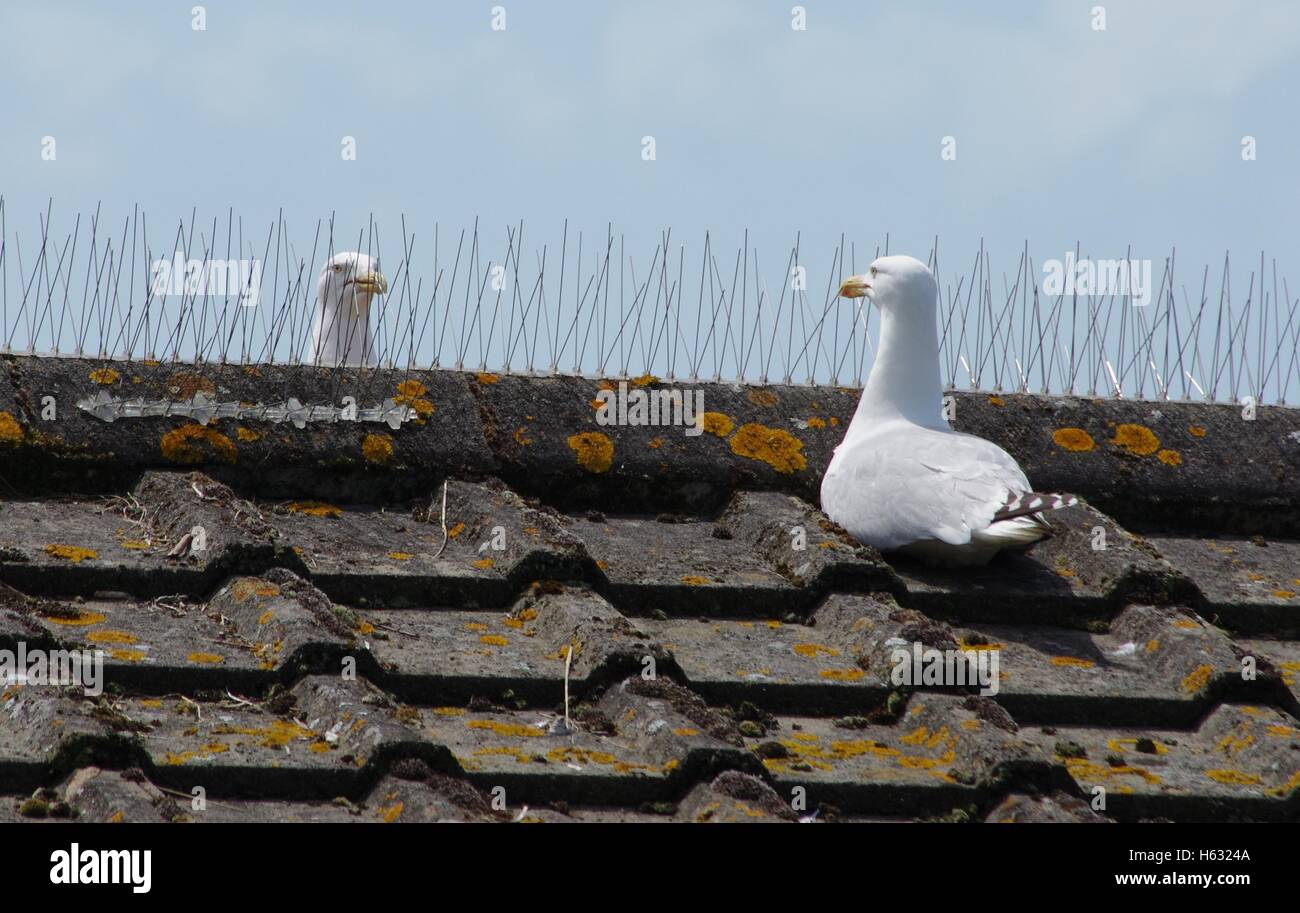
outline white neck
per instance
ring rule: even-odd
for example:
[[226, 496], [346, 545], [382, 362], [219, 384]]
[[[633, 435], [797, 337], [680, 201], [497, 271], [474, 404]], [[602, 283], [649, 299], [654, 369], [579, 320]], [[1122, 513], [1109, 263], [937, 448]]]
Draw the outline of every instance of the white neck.
[[910, 305], [898, 312], [881, 309], [881, 333], [875, 361], [846, 436], [863, 433], [880, 422], [902, 419], [921, 426], [950, 430], [941, 413], [942, 402], [935, 304]]
[[349, 290], [341, 302], [319, 301], [314, 329], [312, 354], [314, 363], [325, 366], [360, 365], [368, 363], [371, 358], [371, 335], [368, 317], [369, 302], [359, 295], [354, 308]]

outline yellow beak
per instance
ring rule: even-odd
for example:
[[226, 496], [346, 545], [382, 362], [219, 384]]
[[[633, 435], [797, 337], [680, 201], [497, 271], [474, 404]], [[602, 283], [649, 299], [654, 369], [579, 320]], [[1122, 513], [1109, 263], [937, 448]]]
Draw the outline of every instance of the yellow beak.
[[871, 288], [870, 284], [866, 276], [862, 275], [848, 277], [844, 279], [838, 293], [839, 297], [854, 298], [865, 297]]
[[380, 273], [376, 271], [371, 271], [355, 277], [351, 283], [360, 290], [373, 294], [383, 294], [387, 292], [388, 286], [386, 278]]

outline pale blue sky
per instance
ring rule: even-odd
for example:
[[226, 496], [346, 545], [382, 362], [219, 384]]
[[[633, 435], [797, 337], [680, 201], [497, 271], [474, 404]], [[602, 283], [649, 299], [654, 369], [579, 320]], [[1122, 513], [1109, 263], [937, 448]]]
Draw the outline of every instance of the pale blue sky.
[[[233, 210], [262, 233], [280, 208], [300, 239], [333, 210], [353, 235], [372, 211], [391, 238], [403, 213], [417, 234], [479, 223], [490, 235], [523, 218], [534, 242], [558, 244], [562, 220], [600, 234], [610, 220], [634, 243], [652, 245], [664, 227], [691, 245], [708, 229], [734, 251], [744, 227], [775, 268], [799, 230], [807, 247], [828, 251], [843, 234], [869, 249], [889, 231], [892, 249], [924, 257], [937, 233], [952, 270], [966, 267], [982, 237], [1008, 272], [1025, 238], [1036, 258], [1058, 257], [1077, 240], [1095, 255], [1163, 258], [1175, 244], [1188, 284], [1230, 247], [1243, 279], [1263, 249], [1297, 279], [1300, 125], [1294, 105], [1300, 78], [1300, 3], [1106, 1], [1107, 30], [1091, 28], [1092, 2], [806, 2], [807, 31], [791, 30], [790, 0], [689, 0], [639, 3], [506, 0], [507, 30], [490, 30], [492, 2], [210, 2], [205, 32], [194, 32], [188, 2], [7, 4], [0, 12], [0, 77], [3, 81], [0, 181], [11, 232], [31, 236], [51, 196], [58, 226], [99, 203], [112, 222], [143, 206], [158, 237], [197, 206], [200, 221]], [[1242, 162], [1241, 139], [1249, 133], [1258, 142], [1258, 160]], [[357, 161], [340, 159], [342, 136], [357, 137]], [[57, 161], [41, 161], [41, 137], [56, 137]], [[957, 161], [940, 160], [940, 140], [956, 137]], [[657, 160], [641, 159], [642, 136], [655, 136]]]

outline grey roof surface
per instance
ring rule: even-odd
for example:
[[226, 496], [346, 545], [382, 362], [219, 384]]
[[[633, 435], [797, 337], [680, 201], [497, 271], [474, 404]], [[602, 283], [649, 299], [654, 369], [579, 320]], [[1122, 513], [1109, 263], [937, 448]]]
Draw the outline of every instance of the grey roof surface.
[[[506, 821], [1101, 820], [1297, 820], [1300, 803], [1300, 412], [1265, 406], [1249, 421], [1232, 406], [956, 393], [956, 427], [997, 440], [1020, 460], [1037, 488], [1080, 494], [1081, 505], [1052, 514], [1053, 537], [982, 569], [940, 571], [855, 544], [816, 508], [820, 475], [853, 413], [855, 390], [703, 383], [707, 429], [598, 425], [593, 401], [606, 380], [428, 371], [332, 371], [274, 366], [195, 366], [0, 357], [0, 649], [104, 649], [105, 694], [0, 680], [0, 820], [75, 816], [82, 820]], [[100, 421], [75, 405], [102, 390], [122, 399], [334, 403], [409, 405], [417, 419], [401, 425], [147, 418]], [[894, 647], [916, 643], [940, 649], [997, 651], [1001, 675], [995, 696], [959, 686], [898, 687], [890, 680]], [[672, 386], [642, 377], [631, 388], [652, 391]], [[563, 724], [566, 656], [571, 720]], [[192, 808], [193, 789], [203, 787], [207, 808]]]

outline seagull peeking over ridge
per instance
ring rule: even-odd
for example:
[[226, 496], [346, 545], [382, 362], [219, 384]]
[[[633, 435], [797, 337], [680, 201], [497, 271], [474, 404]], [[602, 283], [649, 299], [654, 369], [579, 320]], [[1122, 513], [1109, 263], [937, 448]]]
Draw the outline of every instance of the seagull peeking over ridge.
[[333, 256], [324, 266], [318, 279], [318, 297], [313, 334], [311, 363], [330, 367], [372, 364], [376, 361], [369, 321], [369, 310], [373, 297], [387, 292], [388, 282], [379, 270], [378, 259], [358, 252], [342, 252]]
[[928, 267], [912, 257], [895, 255], [875, 259], [867, 273], [845, 279], [838, 294], [850, 298], [869, 297], [881, 312], [881, 331], [877, 355], [854, 416], [825, 473], [821, 489], [822, 511], [857, 539], [882, 551], [898, 551], [934, 563], [957, 566], [984, 565], [1001, 549], [1024, 549], [1051, 532], [1041, 512], [1077, 504], [1075, 497], [1035, 492], [1013, 457], [989, 440], [953, 431], [942, 417], [938, 338], [936, 332], [937, 282]]

